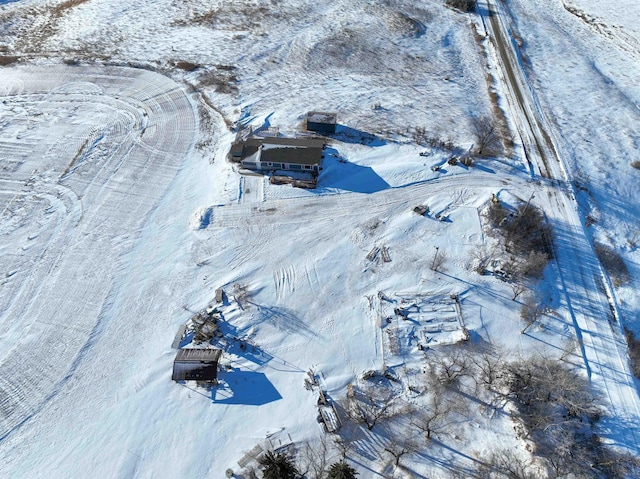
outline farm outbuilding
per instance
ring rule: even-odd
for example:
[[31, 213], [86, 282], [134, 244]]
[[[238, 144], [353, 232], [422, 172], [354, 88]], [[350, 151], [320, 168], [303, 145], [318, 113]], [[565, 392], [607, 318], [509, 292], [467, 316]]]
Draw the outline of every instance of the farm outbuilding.
[[307, 130], [325, 134], [335, 134], [337, 123], [337, 113], [311, 111], [307, 113], [306, 120], [306, 126]]
[[201, 381], [217, 381], [218, 363], [222, 353], [221, 349], [195, 349], [180, 349], [174, 361], [172, 380], [177, 381], [186, 381], [190, 380]]

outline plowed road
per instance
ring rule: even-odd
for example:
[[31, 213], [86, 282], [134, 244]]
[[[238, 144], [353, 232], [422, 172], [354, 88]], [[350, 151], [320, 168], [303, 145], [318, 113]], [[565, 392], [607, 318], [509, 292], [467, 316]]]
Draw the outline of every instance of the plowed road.
[[510, 41], [507, 18], [497, 3], [488, 1], [486, 28], [495, 47], [511, 115], [517, 127], [533, 175], [556, 186], [536, 200], [544, 210], [555, 228], [557, 260], [564, 297], [575, 327], [586, 372], [595, 387], [602, 391], [608, 411], [601, 423], [603, 435], [610, 441], [636, 453], [640, 453], [637, 428], [640, 423], [640, 414], [638, 393], [628, 363], [628, 356], [610, 281], [598, 261], [580, 218], [567, 171], [553, 144], [544, 116], [536, 107], [535, 99]]

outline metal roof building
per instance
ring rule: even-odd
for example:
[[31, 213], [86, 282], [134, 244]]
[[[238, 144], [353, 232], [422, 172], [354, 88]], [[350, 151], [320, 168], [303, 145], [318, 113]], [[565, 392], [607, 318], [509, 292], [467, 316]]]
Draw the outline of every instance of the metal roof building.
[[189, 380], [204, 381], [217, 381], [218, 363], [222, 353], [221, 349], [180, 349], [174, 361], [172, 380], [177, 381], [185, 381]]

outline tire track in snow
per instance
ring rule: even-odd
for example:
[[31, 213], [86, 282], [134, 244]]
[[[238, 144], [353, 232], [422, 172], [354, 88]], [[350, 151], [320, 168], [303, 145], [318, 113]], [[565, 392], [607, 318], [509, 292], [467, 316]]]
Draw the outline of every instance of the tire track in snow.
[[296, 273], [294, 264], [278, 269], [273, 274], [277, 300], [283, 300], [288, 295], [294, 292], [295, 290]]
[[[14, 308], [6, 318], [14, 322], [17, 333], [11, 338], [0, 365], [0, 440], [6, 438], [41, 410], [64, 386], [101, 336], [103, 330], [118, 312], [110, 310], [109, 295], [113, 279], [130, 259], [125, 253], [133, 243], [143, 223], [179, 169], [188, 150], [193, 145], [197, 121], [190, 101], [174, 82], [156, 74], [142, 71], [113, 68], [58, 67], [52, 70], [47, 67], [33, 67], [0, 70], [0, 79], [19, 77], [25, 91], [38, 101], [47, 101], [39, 91], [54, 91], [48, 101], [54, 102], [63, 95], [65, 100], [58, 103], [63, 109], [73, 99], [100, 103], [123, 113], [110, 132], [116, 133], [129, 127], [117, 123], [121, 120], [142, 123], [140, 104], [149, 95], [138, 94], [150, 88], [165, 101], [156, 100], [148, 109], [149, 121], [155, 121], [162, 132], [147, 139], [147, 149], [134, 140], [139, 131], [127, 136], [116, 135], [120, 141], [87, 180], [75, 174], [65, 176], [60, 185], [42, 183], [42, 187], [55, 188], [67, 205], [58, 227], [59, 233], [44, 249], [37, 267], [37, 280], [27, 283], [18, 310]], [[55, 92], [56, 88], [78, 78], [98, 84], [104, 93], [95, 95]], [[73, 197], [74, 190], [82, 192], [82, 200], [64, 199], [65, 193]], [[112, 238], [131, 238], [114, 244]], [[127, 98], [127, 92], [139, 95]]]
[[335, 219], [349, 216], [362, 217], [384, 216], [391, 210], [404, 204], [413, 206], [424, 199], [437, 196], [439, 203], [445, 196], [451, 199], [446, 206], [449, 212], [459, 207], [472, 203], [475, 199], [475, 195], [463, 198], [471, 190], [467, 188], [460, 188], [451, 193], [451, 188], [467, 181], [476, 189], [479, 183], [488, 188], [503, 188], [502, 184], [494, 175], [476, 171], [469, 175], [452, 175], [433, 181], [426, 181], [404, 186], [392, 188], [369, 194], [353, 193], [349, 192], [324, 195], [321, 208], [315, 197], [271, 199], [260, 205], [236, 204], [210, 207], [212, 212], [209, 227], [246, 228], [248, 224], [255, 225], [268, 225], [308, 223], [312, 214], [314, 223], [329, 223]]

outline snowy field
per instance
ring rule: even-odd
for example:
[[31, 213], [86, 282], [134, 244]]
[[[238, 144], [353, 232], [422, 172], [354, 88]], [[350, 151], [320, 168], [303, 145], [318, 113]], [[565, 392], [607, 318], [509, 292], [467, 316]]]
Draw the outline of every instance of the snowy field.
[[[224, 477], [227, 468], [248, 479], [242, 468], [258, 449], [317, 444], [324, 432], [317, 419], [319, 388], [340, 407], [352, 389], [367, 386], [365, 375], [388, 371], [392, 388], [406, 404], [422, 404], [426, 371], [448, 345], [469, 339], [470, 347], [498, 351], [506, 358], [546, 356], [572, 363], [603, 397], [605, 409], [598, 431], [608, 444], [639, 454], [637, 381], [629, 374], [622, 324], [640, 332], [639, 253], [629, 242], [640, 220], [636, 189], [640, 170], [630, 167], [640, 148], [640, 33], [630, 14], [584, 0], [511, 0], [500, 6], [504, 22], [522, 42], [519, 52], [533, 95], [572, 181], [566, 184], [533, 177], [517, 137], [512, 156], [478, 160], [473, 168], [445, 163], [474, 145], [471, 117], [491, 114], [486, 67], [490, 68], [510, 125], [518, 125], [496, 74], [496, 53], [472, 33], [471, 22], [482, 32], [482, 17], [452, 12], [439, 1], [232, 2], [148, 0], [130, 4], [93, 0], [62, 3], [22, 0], [0, 4], [0, 55], [20, 58], [0, 71], [0, 474], [10, 478], [150, 477]], [[468, 400], [447, 433], [409, 453], [397, 468], [387, 450], [398, 428], [360, 428], [348, 456], [361, 478], [470, 477], [475, 467], [500, 448], [528, 461], [532, 443], [518, 437], [510, 406], [491, 407], [482, 399]], [[475, 271], [474, 254], [493, 239], [481, 214], [493, 197], [542, 209], [556, 232], [556, 255], [540, 281], [528, 283], [548, 308], [544, 316], [524, 332], [514, 285]], [[338, 111], [343, 134], [332, 140], [316, 191], [272, 185], [262, 176], [240, 176], [225, 159], [236, 126], [277, 126], [284, 135], [300, 131], [304, 113], [313, 109]], [[213, 389], [171, 382], [174, 335], [196, 313], [214, 304], [215, 289], [224, 288], [221, 382]], [[592, 239], [612, 247], [625, 258], [632, 280], [615, 288], [593, 256]], [[417, 127], [430, 138], [452, 141], [451, 151], [418, 140]], [[438, 251], [446, 256], [440, 267], [432, 267]], [[421, 204], [430, 206], [425, 216], [412, 211]], [[316, 385], [305, 388], [311, 370]], [[630, 13], [639, 7], [621, 1]]]

